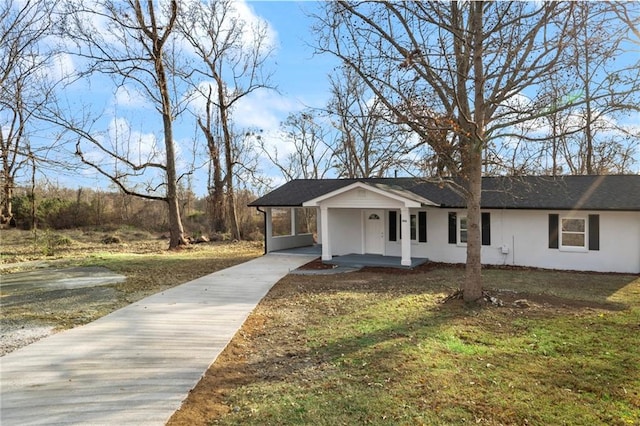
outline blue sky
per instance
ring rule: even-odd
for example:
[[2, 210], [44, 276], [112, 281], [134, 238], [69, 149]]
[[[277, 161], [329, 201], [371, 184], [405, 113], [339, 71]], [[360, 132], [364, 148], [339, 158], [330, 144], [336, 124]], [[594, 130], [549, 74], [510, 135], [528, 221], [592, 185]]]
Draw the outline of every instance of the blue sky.
[[283, 96], [296, 99], [303, 103], [322, 107], [328, 98], [328, 86], [327, 75], [336, 62], [332, 57], [314, 55], [312, 47], [315, 43], [315, 35], [310, 31], [314, 21], [307, 15], [318, 10], [318, 3], [309, 1], [250, 1], [249, 4], [259, 16], [267, 20], [277, 32], [278, 38], [278, 47], [275, 59], [277, 66], [274, 77]]
[[[336, 58], [326, 55], [313, 55], [317, 36], [310, 30], [315, 21], [309, 15], [320, 11], [322, 3], [311, 1], [246, 1], [238, 0], [236, 4], [242, 17], [246, 19], [264, 19], [270, 27], [276, 47], [274, 55], [267, 63], [267, 69], [273, 71], [273, 82], [277, 87], [279, 92], [264, 90], [252, 93], [236, 110], [233, 118], [238, 129], [261, 129], [266, 139], [273, 145], [280, 145], [280, 153], [285, 148], [278, 133], [280, 122], [284, 121], [288, 114], [309, 107], [324, 107], [329, 99], [328, 75], [337, 64]], [[118, 130], [120, 137], [128, 132], [132, 139], [143, 141], [144, 153], [160, 147], [162, 123], [154, 108], [141, 97], [121, 90], [116, 91], [114, 85], [104, 80], [97, 78], [89, 85], [81, 85], [66, 93], [72, 102], [84, 100], [103, 115], [102, 120], [94, 129], [111, 136]], [[179, 147], [179, 154], [183, 159], [183, 170], [192, 157], [190, 150], [195, 136], [201, 138], [192, 118], [186, 114], [175, 122], [175, 138]], [[97, 178], [95, 172], [87, 171], [80, 174], [59, 174], [58, 179], [59, 185], [74, 188], [81, 186], [107, 188], [110, 183], [104, 178]], [[194, 175], [193, 188], [198, 196], [206, 195], [206, 167]], [[280, 183], [282, 178], [273, 168], [269, 169], [263, 161], [261, 171]], [[70, 63], [62, 66], [72, 69], [79, 65], [69, 58]]]
[[[266, 63], [266, 70], [273, 73], [271, 83], [277, 87], [277, 91], [262, 89], [249, 95], [237, 106], [233, 119], [237, 129], [259, 129], [263, 131], [264, 138], [274, 145], [279, 143], [279, 125], [291, 113], [307, 107], [324, 107], [328, 100], [328, 75], [337, 62], [333, 57], [314, 55], [315, 36], [311, 30], [313, 19], [308, 15], [318, 9], [320, 3], [308, 1], [237, 1], [235, 5], [241, 17], [247, 20], [263, 19], [268, 23], [275, 47], [274, 54]], [[128, 90], [124, 88], [116, 89], [112, 80], [98, 74], [89, 82], [83, 81], [66, 88], [64, 95], [72, 110], [79, 110], [88, 105], [100, 119], [94, 123], [93, 130], [102, 133], [101, 137], [115, 139], [116, 131], [119, 139], [142, 140], [140, 152], [161, 151], [162, 124], [152, 105], [132, 87]], [[191, 152], [194, 136], [203, 142], [192, 116], [184, 113], [175, 122], [174, 135], [183, 164], [179, 165], [186, 169], [193, 156]], [[85, 170], [79, 174], [75, 171], [60, 173], [55, 179], [59, 185], [74, 188], [82, 186], [108, 188], [111, 183], [91, 170]], [[197, 196], [205, 195], [207, 170], [203, 168], [194, 175], [193, 186]], [[81, 62], [76, 58], [68, 56], [61, 60], [60, 69], [70, 71], [82, 68]], [[82, 150], [97, 163], [108, 160], [97, 152], [91, 153], [89, 144]], [[282, 177], [274, 170], [267, 170], [267, 164], [262, 162], [261, 170], [276, 180]], [[71, 152], [75, 149], [69, 145]]]

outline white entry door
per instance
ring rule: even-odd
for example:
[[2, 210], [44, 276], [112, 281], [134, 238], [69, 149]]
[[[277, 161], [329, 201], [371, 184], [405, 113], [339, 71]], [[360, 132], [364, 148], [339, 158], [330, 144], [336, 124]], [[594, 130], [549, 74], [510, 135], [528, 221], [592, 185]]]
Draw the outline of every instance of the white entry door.
[[367, 210], [364, 215], [365, 225], [365, 253], [374, 254], [384, 254], [384, 211], [380, 210]]

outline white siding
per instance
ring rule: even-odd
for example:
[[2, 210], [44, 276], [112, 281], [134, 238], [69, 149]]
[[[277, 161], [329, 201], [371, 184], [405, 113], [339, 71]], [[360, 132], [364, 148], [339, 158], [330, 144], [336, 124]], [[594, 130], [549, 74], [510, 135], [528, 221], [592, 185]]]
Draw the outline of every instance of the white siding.
[[[588, 211], [571, 213], [563, 211], [497, 210], [482, 210], [491, 213], [491, 246], [482, 246], [482, 260], [484, 264], [529, 266], [556, 269], [608, 272], [640, 273], [640, 212], [614, 212]], [[550, 213], [575, 217], [586, 217], [590, 214], [599, 214], [600, 242], [600, 250], [579, 252], [548, 248], [548, 217]], [[427, 209], [427, 243], [412, 243], [412, 257], [426, 257], [435, 262], [461, 263], [466, 261], [466, 247], [448, 243], [448, 213], [452, 211], [463, 215], [465, 210], [445, 209]], [[387, 242], [386, 251], [388, 255], [399, 255], [400, 246], [399, 242]], [[502, 254], [502, 246], [506, 246], [508, 253]]]
[[354, 253], [362, 253], [362, 212], [358, 209], [329, 209], [329, 236], [331, 244], [331, 253], [333, 256]]
[[313, 234], [298, 234], [300, 235], [283, 236], [267, 237], [267, 248], [268, 252], [270, 252], [287, 249], [301, 247], [309, 246], [314, 244]]
[[330, 198], [321, 202], [322, 206], [330, 208], [363, 208], [376, 209], [399, 208], [404, 205], [402, 202], [362, 188], [355, 188]]

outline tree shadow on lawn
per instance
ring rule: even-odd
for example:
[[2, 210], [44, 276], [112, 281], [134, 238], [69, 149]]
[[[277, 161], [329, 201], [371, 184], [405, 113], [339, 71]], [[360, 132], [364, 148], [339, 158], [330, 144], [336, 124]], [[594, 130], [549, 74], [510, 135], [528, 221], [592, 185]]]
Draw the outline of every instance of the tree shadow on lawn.
[[[613, 310], [624, 310], [631, 304], [640, 304], [640, 276], [628, 274], [564, 271], [508, 266], [488, 266], [483, 268], [483, 286], [488, 293], [501, 299], [508, 304], [524, 298], [536, 305], [549, 306], [589, 307]], [[326, 276], [326, 279], [312, 280], [301, 279], [299, 288], [308, 291], [340, 291], [345, 286], [349, 287], [349, 291], [383, 293], [394, 291], [409, 293], [440, 290], [450, 294], [460, 288], [464, 281], [464, 265], [429, 262], [412, 269], [376, 267], [366, 267], [357, 272], [353, 273]]]
[[[329, 276], [288, 276], [274, 286], [192, 394], [209, 396], [185, 403], [185, 412], [197, 407], [206, 420], [230, 413], [229, 421], [249, 421], [251, 409], [269, 410], [270, 415], [284, 420], [293, 407], [277, 402], [291, 398], [302, 407], [301, 421], [317, 421], [312, 412], [323, 405], [350, 411], [349, 421], [370, 421], [383, 411], [427, 423], [435, 420], [468, 421], [485, 417], [508, 424], [536, 420], [547, 422], [558, 412], [548, 407], [559, 405], [543, 395], [563, 396], [579, 417], [581, 400], [596, 395], [614, 395], [609, 406], [581, 410], [589, 415], [621, 403], [633, 407], [638, 396], [632, 382], [638, 378], [638, 356], [632, 353], [625, 322], [634, 312], [619, 312], [627, 318], [618, 325], [602, 326], [600, 315], [629, 308], [624, 298], [640, 288], [640, 283], [632, 276], [606, 276], [606, 283], [586, 300], [567, 299], [551, 293], [574, 292], [584, 280], [583, 275], [542, 271], [485, 271], [485, 283], [491, 280], [505, 297], [529, 299], [530, 307], [467, 307], [461, 300], [441, 305], [440, 301], [459, 286], [465, 270], [446, 266], [431, 269], [428, 273], [389, 273], [377, 270]], [[605, 340], [602, 344], [617, 347], [610, 361], [592, 343], [612, 328], [620, 331], [614, 342]], [[544, 282], [546, 294], [524, 293], [530, 283]], [[367, 407], [366, 401], [377, 400], [382, 407]], [[387, 398], [398, 398], [403, 404], [383, 402]], [[611, 294], [623, 294], [614, 302], [608, 300]], [[555, 290], [555, 286], [565, 284], [569, 290]], [[599, 386], [603, 392], [586, 394]], [[266, 409], [264, 400], [272, 401]]]
[[[385, 301], [374, 297], [370, 311], [363, 314], [348, 313], [348, 309], [307, 325], [315, 337], [306, 346], [290, 345], [290, 341], [300, 340], [301, 330], [289, 330], [288, 339], [279, 340], [278, 351], [267, 351], [250, 366], [259, 372], [258, 382], [293, 383], [291, 388], [303, 388], [298, 398], [337, 407], [352, 394], [360, 395], [360, 400], [373, 397], [372, 383], [399, 397], [405, 406], [413, 405], [412, 413], [429, 412], [442, 420], [456, 422], [485, 418], [500, 422], [521, 424], [530, 421], [550, 424], [570, 411], [572, 419], [581, 419], [586, 423], [620, 421], [625, 411], [638, 410], [638, 390], [633, 384], [638, 378], [639, 357], [633, 350], [640, 342], [630, 341], [625, 324], [598, 324], [607, 314], [589, 304], [540, 306], [524, 310], [505, 308], [469, 309], [462, 303], [444, 305], [426, 302], [421, 314], [375, 320], [375, 312], [385, 316]], [[352, 413], [354, 421], [370, 421], [376, 408]], [[342, 321], [345, 316], [355, 317], [352, 324], [344, 325]], [[380, 409], [388, 413], [398, 408], [386, 406]], [[342, 286], [334, 284], [332, 290]]]

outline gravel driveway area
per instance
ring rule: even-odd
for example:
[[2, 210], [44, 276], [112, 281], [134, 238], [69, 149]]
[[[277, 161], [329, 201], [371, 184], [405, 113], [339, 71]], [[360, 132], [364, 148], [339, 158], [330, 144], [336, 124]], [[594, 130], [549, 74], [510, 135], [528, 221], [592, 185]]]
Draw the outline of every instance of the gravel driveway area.
[[124, 281], [126, 277], [116, 274], [105, 268], [99, 267], [81, 267], [62, 269], [53, 269], [44, 267], [33, 271], [2, 274], [0, 281], [0, 295], [3, 315], [0, 319], [0, 356], [8, 353], [48, 336], [55, 332], [61, 322], [71, 322], [81, 324], [87, 321], [93, 312], [101, 306], [113, 303], [116, 290], [110, 285]]

